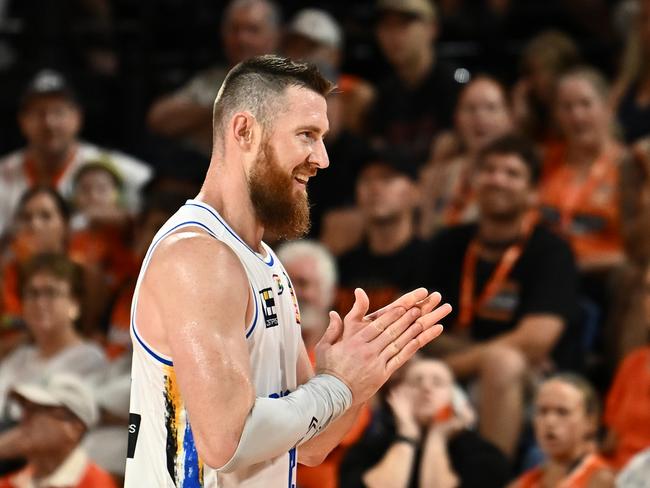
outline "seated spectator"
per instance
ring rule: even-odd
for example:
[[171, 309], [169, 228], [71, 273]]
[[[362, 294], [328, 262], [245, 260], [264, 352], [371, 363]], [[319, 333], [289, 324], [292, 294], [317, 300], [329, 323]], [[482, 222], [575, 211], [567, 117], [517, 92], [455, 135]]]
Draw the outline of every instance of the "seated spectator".
[[623, 55], [618, 77], [612, 91], [612, 97], [618, 121], [622, 127], [624, 140], [628, 143], [632, 143], [643, 137], [650, 136], [650, 65], [648, 61], [650, 54], [650, 6], [647, 1], [633, 2], [638, 6], [627, 33], [627, 40]]
[[356, 193], [357, 205], [364, 220], [365, 237], [361, 244], [339, 257], [340, 285], [337, 310], [344, 310], [352, 304], [354, 288], [361, 287], [367, 292], [372, 308], [379, 308], [392, 302], [400, 293], [420, 287], [427, 283], [429, 270], [426, 264], [429, 260], [430, 252], [427, 244], [416, 236], [415, 213], [419, 200], [416, 166], [390, 153], [375, 154], [362, 164], [356, 180]]
[[525, 134], [536, 142], [541, 143], [546, 143], [557, 138], [552, 108], [553, 104], [553, 94], [558, 77], [566, 71], [576, 66], [580, 60], [579, 49], [572, 39], [563, 33], [556, 31], [545, 31], [530, 40], [523, 52], [521, 65], [522, 75], [513, 88], [512, 96], [515, 125]]
[[391, 73], [378, 83], [376, 94], [368, 114], [368, 132], [376, 142], [400, 151], [405, 158], [419, 165], [423, 165], [427, 159], [432, 140], [436, 133], [451, 126], [452, 115], [461, 81], [469, 81], [468, 70], [456, 69], [437, 55], [434, 42], [438, 35], [438, 21], [435, 6], [428, 0], [378, 0], [376, 8], [377, 12], [376, 34], [381, 50], [392, 69]]
[[473, 414], [464, 396], [455, 390], [453, 374], [445, 364], [440, 361], [416, 357], [405, 366], [403, 381], [391, 381], [393, 386], [374, 413], [371, 424], [360, 441], [351, 447], [343, 460], [340, 476], [341, 486], [347, 488], [365, 487], [370, 488], [390, 486], [396, 488], [419, 487], [446, 487], [461, 486], [465, 488], [502, 488], [508, 480], [509, 470], [507, 461], [497, 448], [484, 440], [470, 428]]
[[534, 206], [539, 175], [539, 160], [530, 142], [513, 135], [507, 135], [488, 144], [479, 154], [474, 182], [479, 213], [478, 222], [445, 229], [434, 239], [431, 252], [432, 264], [429, 270], [431, 288], [439, 291], [453, 307], [445, 334], [429, 347], [429, 351], [442, 357], [461, 381], [477, 382], [480, 433], [510, 456], [515, 454], [523, 419], [525, 386], [530, 373], [548, 365], [552, 351], [562, 334], [577, 317], [577, 273], [571, 250], [565, 242], [537, 223]]
[[[608, 430], [608, 434], [602, 447], [613, 467], [620, 469], [636, 454], [650, 446], [650, 343], [629, 353], [624, 359], [618, 368], [614, 381], [608, 393], [604, 420]], [[650, 267], [646, 267], [642, 289], [644, 297], [645, 315], [643, 322], [646, 327], [646, 332], [650, 332]]]
[[[21, 315], [21, 298], [19, 282], [20, 267], [32, 257], [42, 253], [65, 254], [76, 260], [78, 256], [71, 255], [69, 251], [69, 208], [57, 191], [49, 187], [38, 186], [26, 191], [19, 202], [15, 222], [15, 228], [9, 248], [3, 257], [2, 270], [2, 312], [6, 320], [19, 324]], [[93, 267], [91, 262], [80, 259], [77, 264], [82, 265], [84, 283], [82, 300], [84, 313], [80, 320], [80, 325], [85, 332], [96, 333], [99, 319], [105, 311], [108, 295], [108, 290], [105, 278], [97, 267]]]
[[424, 237], [431, 237], [439, 228], [475, 220], [477, 215], [477, 210], [472, 184], [475, 161], [478, 152], [488, 143], [512, 130], [512, 121], [506, 92], [503, 86], [494, 79], [486, 76], [480, 76], [475, 78], [462, 89], [455, 112], [455, 131], [441, 133], [434, 142], [431, 160], [421, 173], [422, 195], [422, 205], [420, 219], [420, 234]]
[[596, 71], [590, 68], [577, 68], [562, 75], [558, 81], [554, 104], [556, 117], [562, 137], [561, 141], [547, 146], [540, 189], [540, 200], [544, 220], [570, 240], [581, 271], [595, 274], [606, 272], [623, 263], [619, 186], [619, 166], [626, 153], [624, 148], [616, 139], [612, 129], [613, 115], [608, 105], [609, 90], [606, 80]]
[[227, 62], [225, 66], [216, 66], [198, 73], [179, 89], [156, 100], [150, 109], [147, 118], [147, 124], [152, 131], [167, 137], [181, 140], [188, 145], [208, 158], [212, 150], [212, 111], [215, 98], [228, 71], [236, 64], [248, 58], [258, 55], [275, 53], [280, 40], [281, 14], [276, 4], [271, 0], [232, 0], [226, 8], [222, 19], [221, 30], [224, 52]]
[[122, 205], [122, 197], [123, 179], [110, 160], [88, 161], [75, 175], [73, 197], [75, 212], [71, 220], [71, 231], [69, 247], [69, 254], [76, 261], [98, 269], [105, 278], [108, 286], [113, 291], [119, 288], [122, 282], [137, 271], [129, 248], [132, 226], [130, 217]]
[[81, 275], [81, 269], [62, 255], [44, 254], [33, 258], [26, 264], [21, 277], [21, 292], [23, 304], [23, 319], [34, 343], [19, 346], [0, 363], [0, 418], [3, 418], [7, 396], [12, 386], [20, 382], [41, 380], [46, 374], [58, 372], [68, 372], [84, 376], [101, 371], [107, 364], [104, 354], [99, 347], [83, 339], [75, 329], [75, 321], [80, 317]]
[[18, 120], [21, 131], [27, 142], [27, 146], [0, 159], [0, 234], [6, 232], [20, 198], [27, 189], [41, 185], [56, 187], [66, 200], [72, 197], [74, 178], [80, 166], [87, 161], [99, 158], [106, 153], [124, 177], [124, 196], [126, 207], [133, 211], [137, 210], [140, 188], [151, 178], [151, 169], [143, 163], [127, 155], [101, 148], [78, 139], [83, 120], [81, 107], [75, 95], [61, 74], [48, 70], [38, 73], [25, 89], [20, 102]]
[[[329, 313], [334, 302], [337, 279], [337, 271], [334, 259], [324, 246], [314, 241], [304, 240], [286, 243], [279, 248], [277, 254], [291, 279], [290, 283], [293, 287], [288, 292], [294, 293], [300, 305], [300, 319], [301, 333], [313, 366], [315, 363], [314, 349], [329, 324]], [[299, 464], [297, 474], [298, 485], [302, 488], [335, 488], [339, 486], [338, 475], [340, 463], [349, 446], [357, 441], [368, 424], [370, 416], [369, 408], [364, 408], [348, 433], [320, 465], [315, 467]]]
[[12, 397], [21, 410], [19, 425], [0, 435], [0, 459], [23, 457], [27, 460], [27, 465], [17, 472], [0, 478], [0, 488], [51, 487], [80, 488], [117, 488], [111, 476], [91, 461], [80, 445], [85, 433], [97, 422], [98, 412], [91, 390], [76, 376], [59, 373], [40, 381], [16, 384], [12, 391]]
[[599, 409], [597, 395], [592, 386], [581, 377], [571, 374], [559, 374], [543, 382], [538, 389], [535, 400], [534, 423], [536, 439], [546, 458], [542, 465], [526, 472], [514, 482], [508, 488], [543, 488], [547, 487], [588, 488], [610, 488], [614, 486], [614, 476], [604, 459], [595, 453], [595, 442], [599, 421]]

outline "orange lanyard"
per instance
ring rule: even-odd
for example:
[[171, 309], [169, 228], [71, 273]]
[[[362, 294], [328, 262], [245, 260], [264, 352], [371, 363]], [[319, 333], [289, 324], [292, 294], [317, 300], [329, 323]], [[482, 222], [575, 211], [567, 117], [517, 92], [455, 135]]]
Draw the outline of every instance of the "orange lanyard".
[[449, 206], [445, 213], [444, 221], [447, 226], [460, 224], [464, 213], [471, 201], [474, 193], [471, 178], [472, 169], [468, 167], [465, 167], [460, 176], [460, 182], [449, 201]]
[[610, 148], [606, 148], [592, 165], [585, 181], [580, 185], [573, 185], [565, 190], [564, 196], [559, 204], [560, 216], [560, 223], [561, 229], [565, 232], [569, 232], [576, 208], [580, 201], [592, 194], [598, 184], [605, 179], [611, 158], [614, 156], [614, 151]]
[[508, 275], [523, 252], [525, 244], [533, 229], [537, 218], [536, 214], [531, 213], [524, 218], [522, 238], [516, 243], [508, 247], [501, 257], [496, 268], [488, 280], [479, 296], [475, 299], [476, 275], [476, 269], [480, 245], [476, 237], [471, 241], [466, 252], [463, 264], [461, 279], [461, 285], [459, 301], [459, 313], [458, 324], [461, 329], [466, 329], [470, 326], [477, 311], [498, 293]]
[[24, 166], [26, 175], [30, 186], [32, 187], [42, 183], [46, 183], [54, 188], [57, 188], [65, 173], [74, 160], [77, 154], [77, 149], [75, 148], [68, 156], [65, 162], [57, 172], [51, 176], [50, 181], [44, 182], [39, 179], [40, 174], [36, 168], [36, 164], [32, 158], [32, 157], [26, 154], [24, 158]]

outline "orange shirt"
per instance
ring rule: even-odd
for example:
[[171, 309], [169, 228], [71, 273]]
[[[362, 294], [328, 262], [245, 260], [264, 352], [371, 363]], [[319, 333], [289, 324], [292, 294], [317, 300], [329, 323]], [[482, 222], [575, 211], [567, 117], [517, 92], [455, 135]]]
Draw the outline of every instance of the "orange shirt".
[[[355, 422], [337, 447], [334, 448], [323, 462], [319, 466], [311, 467], [303, 465], [298, 465], [297, 476], [298, 486], [301, 488], [339, 488], [338, 477], [340, 464], [348, 448], [357, 442], [364, 432], [371, 419], [371, 413], [368, 406], [364, 406]], [[315, 362], [314, 350], [308, 350], [309, 357], [313, 365]]]
[[642, 450], [650, 446], [650, 346], [645, 346], [629, 353], [624, 359], [618, 369], [612, 386], [607, 397], [604, 420], [607, 427], [617, 434], [618, 441], [611, 459], [611, 464], [617, 469], [623, 467], [629, 459]]
[[[87, 466], [83, 475], [78, 483], [70, 488], [117, 488], [116, 484], [110, 475], [98, 466], [92, 462], [88, 462]], [[25, 481], [31, 479], [31, 468], [28, 466], [15, 473], [0, 478], [0, 488], [21, 488], [28, 485], [24, 485]]]
[[132, 299], [135, 288], [135, 281], [125, 285], [119, 293], [111, 311], [109, 327], [107, 333], [107, 339], [105, 349], [106, 354], [110, 360], [113, 360], [130, 350], [131, 345], [130, 332], [130, 316]]
[[604, 459], [595, 454], [590, 454], [567, 476], [563, 479], [554, 487], [543, 487], [543, 467], [537, 467], [526, 472], [515, 481], [514, 488], [586, 488], [589, 484], [594, 474], [603, 469], [609, 468]]
[[619, 162], [623, 151], [617, 147], [607, 148], [593, 164], [586, 178], [581, 178], [575, 168], [566, 162], [566, 144], [551, 144], [547, 148], [540, 188], [540, 202], [544, 219], [568, 238], [580, 263], [588, 262], [609, 256], [622, 254], [622, 238], [620, 230], [619, 189]]

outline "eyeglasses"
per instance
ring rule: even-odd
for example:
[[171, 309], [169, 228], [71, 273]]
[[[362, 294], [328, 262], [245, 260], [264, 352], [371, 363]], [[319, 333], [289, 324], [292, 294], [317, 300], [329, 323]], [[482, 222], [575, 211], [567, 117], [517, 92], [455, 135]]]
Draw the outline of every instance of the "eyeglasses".
[[42, 298], [49, 301], [54, 301], [55, 299], [63, 297], [68, 295], [68, 292], [59, 288], [51, 287], [45, 287], [39, 288], [29, 287], [24, 290], [23, 295], [23, 300], [37, 300], [38, 298]]

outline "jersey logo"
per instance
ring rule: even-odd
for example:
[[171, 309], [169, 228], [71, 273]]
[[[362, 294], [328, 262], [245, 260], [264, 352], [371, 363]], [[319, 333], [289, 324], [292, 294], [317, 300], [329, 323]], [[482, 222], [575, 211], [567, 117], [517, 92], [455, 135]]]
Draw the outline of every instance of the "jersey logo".
[[127, 458], [134, 458], [135, 450], [138, 437], [141, 420], [141, 415], [132, 413], [130, 413], [129, 416], [128, 435], [128, 439]]
[[267, 328], [275, 327], [279, 325], [278, 318], [276, 313], [275, 306], [276, 306], [272, 288], [267, 288], [260, 291], [259, 293], [262, 299], [263, 303], [262, 311], [265, 319], [265, 323]]

